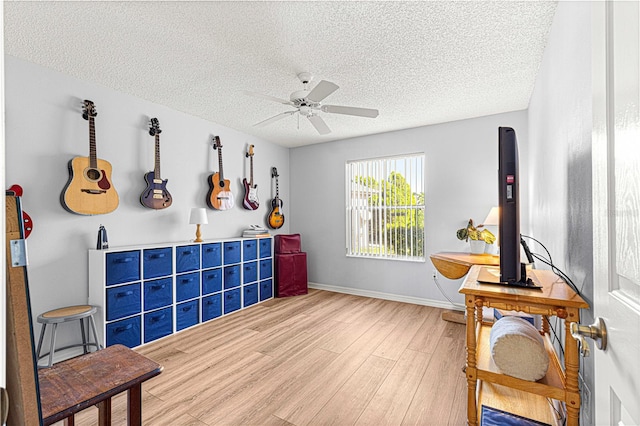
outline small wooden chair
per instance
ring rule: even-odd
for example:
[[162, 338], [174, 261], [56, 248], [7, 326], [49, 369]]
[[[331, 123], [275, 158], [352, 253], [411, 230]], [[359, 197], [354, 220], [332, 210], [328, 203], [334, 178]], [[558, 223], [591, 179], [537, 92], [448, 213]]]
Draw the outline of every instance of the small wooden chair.
[[[38, 361], [48, 355], [48, 368], [53, 365], [57, 327], [58, 323], [62, 323], [71, 321], [80, 320], [82, 339], [82, 344], [75, 344], [56, 349], [61, 350], [82, 346], [85, 354], [89, 352], [88, 348], [93, 346], [97, 349], [103, 349], [98, 340], [96, 328], [93, 316], [97, 311], [97, 307], [89, 305], [77, 305], [48, 311], [38, 316], [37, 322], [42, 323], [42, 327], [37, 348], [37, 353]], [[47, 354], [41, 355], [41, 351], [45, 333], [48, 324], [53, 324], [53, 328], [51, 334], [50, 349]], [[90, 332], [85, 333], [84, 320], [87, 317], [90, 328], [93, 333], [94, 341], [90, 343]]]

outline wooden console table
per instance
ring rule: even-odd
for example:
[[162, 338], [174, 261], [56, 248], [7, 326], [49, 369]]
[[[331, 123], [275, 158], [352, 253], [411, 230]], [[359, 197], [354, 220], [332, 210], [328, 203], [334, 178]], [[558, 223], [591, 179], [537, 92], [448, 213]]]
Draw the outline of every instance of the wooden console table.
[[[439, 252], [430, 256], [432, 262], [438, 271], [445, 277], [452, 280], [460, 279], [465, 276], [473, 265], [478, 265], [499, 266], [499, 257], [494, 255], [486, 254], [475, 254], [460, 252]], [[443, 320], [465, 324], [464, 313], [455, 311], [447, 311], [442, 314]]]
[[101, 350], [70, 359], [38, 371], [41, 408], [45, 426], [64, 419], [66, 425], [74, 425], [74, 414], [96, 404], [99, 410], [99, 425], [111, 425], [111, 397], [124, 391], [128, 391], [128, 425], [142, 425], [142, 399], [141, 386], [143, 382], [161, 373], [163, 367], [146, 357], [122, 345], [114, 345]]
[[[542, 286], [541, 290], [477, 283], [477, 277], [481, 267], [473, 265], [459, 291], [465, 295], [466, 316], [466, 346], [467, 350], [466, 375], [468, 386], [468, 425], [475, 426], [479, 424], [480, 411], [483, 404], [515, 414], [550, 424], [555, 424], [547, 398], [567, 403], [567, 426], [577, 426], [579, 422], [580, 398], [578, 383], [579, 357], [577, 341], [571, 337], [570, 322], [580, 322], [579, 309], [585, 309], [590, 306], [561, 279], [551, 271], [537, 270], [530, 271]], [[490, 332], [492, 324], [483, 322], [483, 307], [525, 312], [531, 314], [543, 316], [541, 333], [551, 362], [546, 376], [535, 382], [523, 380], [502, 374], [492, 361], [489, 346]], [[564, 364], [560, 361], [551, 341], [548, 318], [552, 315], [564, 320]]]

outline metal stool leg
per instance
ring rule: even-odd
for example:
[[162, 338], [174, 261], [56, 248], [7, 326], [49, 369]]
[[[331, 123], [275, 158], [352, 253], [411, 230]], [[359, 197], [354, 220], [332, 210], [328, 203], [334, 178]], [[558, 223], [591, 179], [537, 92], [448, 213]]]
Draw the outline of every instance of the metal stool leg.
[[46, 323], [42, 325], [38, 344], [37, 349], [37, 360], [41, 359], [40, 358], [42, 345], [46, 329], [47, 325]]
[[89, 323], [94, 336], [94, 341], [96, 345], [97, 349], [103, 349], [98, 339], [96, 328], [96, 327], [93, 316], [91, 314], [89, 317]]
[[55, 344], [57, 328], [58, 323], [53, 323], [53, 326], [51, 339], [49, 357], [49, 361], [48, 365], [50, 368], [53, 364], [53, 359]]
[[86, 354], [88, 353], [87, 342], [87, 336], [85, 332], [85, 330], [83, 318], [81, 318], [79, 319], [81, 330], [82, 339], [83, 353]]

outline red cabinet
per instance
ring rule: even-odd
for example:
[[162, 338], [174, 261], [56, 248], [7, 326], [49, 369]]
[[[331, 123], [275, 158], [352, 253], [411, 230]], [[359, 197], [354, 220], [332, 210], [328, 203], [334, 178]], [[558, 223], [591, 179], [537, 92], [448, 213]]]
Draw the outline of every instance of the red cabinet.
[[301, 251], [300, 234], [293, 234], [291, 235], [275, 235], [275, 268], [276, 290], [276, 297], [285, 297], [308, 294], [306, 253]]

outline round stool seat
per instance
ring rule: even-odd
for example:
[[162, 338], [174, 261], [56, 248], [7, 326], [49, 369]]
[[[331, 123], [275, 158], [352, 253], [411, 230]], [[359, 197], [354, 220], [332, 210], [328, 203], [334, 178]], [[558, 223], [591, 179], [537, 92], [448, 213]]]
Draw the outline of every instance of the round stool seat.
[[[88, 353], [88, 347], [94, 347], [97, 349], [102, 349], [101, 345], [99, 344], [93, 315], [97, 313], [97, 307], [90, 305], [77, 305], [51, 310], [39, 315], [36, 321], [43, 324], [40, 335], [37, 350], [38, 361], [48, 355], [48, 366], [50, 367], [53, 363], [54, 350], [61, 350], [79, 346], [83, 347], [84, 353]], [[80, 321], [82, 343], [69, 345], [62, 348], [55, 348], [56, 334], [58, 324], [76, 320]], [[47, 354], [41, 355], [41, 351], [46, 329], [48, 324], [52, 324], [53, 328], [51, 334], [50, 349]], [[85, 334], [84, 319], [86, 318], [91, 329]], [[93, 342], [87, 341], [90, 336], [93, 331]]]
[[90, 316], [97, 312], [97, 307], [89, 305], [76, 305], [52, 310], [44, 313], [38, 316], [37, 321], [40, 323], [58, 323], [76, 320]]

